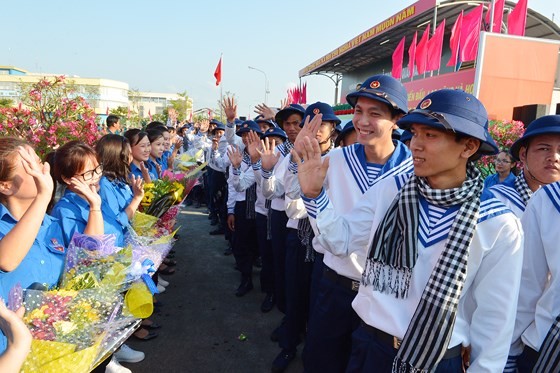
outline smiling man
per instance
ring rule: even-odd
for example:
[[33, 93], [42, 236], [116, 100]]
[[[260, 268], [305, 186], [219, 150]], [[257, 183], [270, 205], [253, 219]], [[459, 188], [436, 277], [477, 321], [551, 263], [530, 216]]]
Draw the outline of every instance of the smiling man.
[[[347, 95], [347, 102], [354, 107], [355, 113], [352, 120], [357, 136], [357, 143], [343, 148], [335, 149], [328, 154], [330, 165], [323, 186], [337, 214], [341, 215], [348, 212], [361, 200], [364, 193], [378, 182], [384, 178], [412, 171], [412, 161], [409, 151], [401, 142], [392, 140], [392, 133], [397, 121], [408, 111], [407, 93], [403, 85], [392, 77], [384, 75], [375, 75], [365, 80], [360, 89]], [[365, 253], [355, 252], [343, 257], [335, 255], [324, 248], [320, 238], [313, 241], [313, 248], [320, 254], [315, 256], [314, 275], [315, 280], [312, 286], [312, 302], [310, 308], [310, 317], [303, 358], [306, 372], [339, 372], [344, 370], [350, 357], [352, 333], [359, 325], [359, 319], [351, 305], [356, 294], [365, 262]], [[308, 137], [320, 138], [320, 129]], [[299, 190], [299, 188], [286, 187], [287, 196], [291, 190]], [[291, 169], [297, 173], [297, 168], [292, 165]], [[298, 143], [295, 150], [299, 150]]]
[[366, 192], [352, 211], [342, 216], [337, 214], [323, 188], [323, 181], [329, 167], [329, 160], [322, 161], [315, 140], [308, 140], [299, 167], [299, 181], [309, 215], [316, 219], [318, 235], [326, 250], [337, 256], [345, 256], [358, 251], [367, 258], [358, 292], [352, 304], [360, 319], [360, 326], [353, 334], [351, 358], [345, 372], [415, 372], [419, 371], [462, 372], [462, 350], [471, 350], [470, 358], [464, 357], [465, 363], [474, 372], [498, 372], [504, 368], [513, 331], [522, 260], [520, 222], [498, 199], [481, 199], [483, 183], [473, 161], [481, 155], [494, 154], [499, 150], [487, 130], [488, 122], [486, 109], [475, 97], [462, 91], [445, 89], [431, 93], [422, 100], [418, 107], [398, 121], [399, 126], [412, 132], [411, 148], [414, 165], [414, 175], [404, 174], [380, 181]]

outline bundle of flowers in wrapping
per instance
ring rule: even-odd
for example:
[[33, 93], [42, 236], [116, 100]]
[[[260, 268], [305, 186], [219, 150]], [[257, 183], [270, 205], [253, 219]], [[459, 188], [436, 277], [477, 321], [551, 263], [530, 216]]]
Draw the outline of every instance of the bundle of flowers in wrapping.
[[60, 288], [67, 290], [76, 290], [97, 288], [102, 287], [115, 288], [115, 291], [123, 291], [128, 288], [133, 281], [139, 279], [130, 273], [132, 267], [133, 249], [129, 246], [122, 248], [115, 245], [116, 237], [110, 234], [97, 236], [92, 236], [76, 233], [68, 247], [63, 275], [61, 281]]
[[28, 326], [33, 337], [31, 350], [20, 372], [36, 372], [51, 373], [70, 372], [75, 373], [88, 372], [116, 349], [129, 337], [139, 324], [140, 320], [122, 315], [123, 297], [113, 288], [100, 287], [95, 289], [73, 290], [56, 290], [44, 291], [25, 289], [22, 297], [26, 312], [23, 319]]
[[[176, 232], [162, 232], [165, 234], [157, 235], [141, 235], [136, 232], [142, 231], [133, 226], [126, 236], [125, 241], [127, 245], [133, 247], [132, 255], [133, 267], [130, 273], [134, 275], [138, 273], [144, 274], [147, 270], [149, 271], [157, 269], [172, 248], [175, 241], [173, 237]], [[152, 267], [147, 269], [147, 265]]]
[[160, 218], [174, 205], [179, 204], [190, 192], [195, 185], [200, 174], [206, 163], [198, 166], [194, 165], [189, 168], [187, 173], [179, 172], [172, 172], [168, 170], [164, 171], [161, 178], [144, 186], [145, 191], [143, 199], [141, 203], [142, 212]]

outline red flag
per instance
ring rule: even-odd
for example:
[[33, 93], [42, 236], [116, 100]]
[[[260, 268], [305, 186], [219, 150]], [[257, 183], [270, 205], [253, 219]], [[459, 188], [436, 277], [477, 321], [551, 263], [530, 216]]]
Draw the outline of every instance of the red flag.
[[218, 64], [215, 70], [214, 75], [214, 76], [216, 80], [216, 86], [219, 86], [221, 82], [221, 78], [222, 76], [221, 69], [222, 59], [221, 56]]
[[302, 92], [302, 98], [301, 100], [302, 104], [306, 104], [307, 99], [306, 96], [306, 90], [307, 86], [306, 85], [306, 81], [303, 85]]
[[293, 90], [293, 95], [294, 103], [299, 104], [300, 96], [300, 92], [298, 87], [296, 85]]
[[463, 17], [462, 26], [460, 45], [460, 49], [461, 61], [472, 61], [476, 59], [478, 50], [479, 38], [481, 27], [483, 8], [483, 4], [481, 4]]
[[508, 17], [508, 34], [512, 35], [525, 36], [525, 30], [527, 14], [527, 6], [528, 0], [519, 0], [515, 7], [510, 13]]
[[451, 31], [450, 43], [451, 53], [451, 57], [448, 62], [446, 66], [456, 66], [459, 58], [459, 49], [461, 37], [461, 33], [463, 17], [463, 10], [460, 14], [454, 24]]
[[430, 25], [428, 24], [426, 29], [423, 34], [416, 48], [416, 53], [415, 58], [417, 69], [419, 75], [423, 74], [426, 70], [427, 59], [428, 49], [428, 42]]
[[409, 77], [412, 78], [414, 74], [415, 56], [416, 52], [417, 36], [417, 31], [416, 31], [413, 38], [411, 45], [409, 46], [408, 53], [409, 61], [408, 65], [409, 73]]
[[151, 121], [152, 121], [151, 109], [149, 109], [148, 114], [150, 122]]
[[392, 55], [392, 76], [396, 79], [401, 79], [402, 75], [402, 70], [404, 57], [405, 37], [403, 37], [395, 49]]
[[106, 115], [109, 115], [109, 107], [107, 107], [106, 110]]
[[440, 69], [443, 44], [443, 40], [445, 28], [445, 20], [445, 18], [436, 29], [434, 34], [428, 43], [428, 52], [426, 70], [427, 71], [439, 70]]
[[493, 27], [490, 27], [490, 18], [492, 11], [492, 2], [485, 16], [485, 22], [487, 26], [487, 30], [494, 32], [500, 33], [501, 29], [501, 25], [503, 17], [503, 13], [505, 0], [496, 0], [494, 4], [495, 5], [493, 22], [492, 23]]

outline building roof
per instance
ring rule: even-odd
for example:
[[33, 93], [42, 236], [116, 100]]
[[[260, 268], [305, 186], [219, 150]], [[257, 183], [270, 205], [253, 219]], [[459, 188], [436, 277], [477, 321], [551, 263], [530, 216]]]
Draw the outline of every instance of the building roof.
[[[462, 11], [468, 12], [480, 4], [489, 4], [489, 1], [441, 0], [436, 7], [436, 0], [419, 0], [396, 14], [362, 33], [346, 43], [300, 70], [298, 76], [302, 76], [321, 73], [344, 74], [367, 66], [374, 65], [378, 62], [390, 58], [399, 42], [403, 36], [411, 37], [417, 30], [419, 40], [428, 23], [432, 23], [435, 15], [437, 26], [444, 19], [446, 19], [445, 33], [447, 38], [456, 19]], [[525, 36], [530, 37], [560, 40], [560, 27], [546, 17], [531, 9], [528, 9]], [[507, 14], [516, 4], [507, 0], [503, 11]], [[503, 17], [502, 32], [505, 32], [507, 16]]]

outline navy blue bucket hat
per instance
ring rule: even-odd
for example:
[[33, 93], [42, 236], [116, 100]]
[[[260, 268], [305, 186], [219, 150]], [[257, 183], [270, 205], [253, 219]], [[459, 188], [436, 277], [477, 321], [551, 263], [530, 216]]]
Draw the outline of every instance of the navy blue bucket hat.
[[406, 142], [411, 140], [413, 135], [411, 132], [407, 130], [403, 130], [403, 131], [401, 135], [399, 140], [403, 143], [407, 143]]
[[348, 121], [340, 132], [335, 141], [335, 147], [339, 146], [341, 141], [350, 133], [355, 130], [354, 126], [352, 121]]
[[225, 131], [226, 129], [225, 125], [222, 123], [218, 121], [215, 122], [217, 122], [215, 128], [214, 127], [211, 133], [214, 134], [216, 130], [221, 130]]
[[478, 152], [484, 155], [491, 155], [499, 153], [498, 147], [488, 131], [488, 117], [487, 112], [483, 105], [476, 97], [461, 90], [443, 89], [428, 94], [418, 105], [417, 108], [411, 111], [396, 123], [402, 129], [409, 130], [412, 124], [422, 124], [462, 134], [473, 137], [481, 141], [481, 144]]
[[256, 123], [265, 123], [272, 127], [277, 127], [276, 121], [275, 123], [272, 119], [265, 119], [261, 116], [258, 116], [255, 120]]
[[264, 132], [261, 136], [261, 139], [265, 139], [263, 138], [274, 136], [279, 137], [283, 139], [283, 141], [286, 141], [288, 139], [286, 134], [281, 128], [277, 127], [272, 127], [274, 128], [270, 128]]
[[310, 105], [306, 108], [304, 117], [299, 127], [303, 127], [305, 121], [308, 116], [310, 121], [318, 114], [322, 114], [322, 120], [325, 121], [333, 122], [335, 127], [342, 122], [335, 114], [334, 111], [330, 105], [322, 102], [317, 102]]
[[290, 104], [289, 106], [279, 111], [275, 116], [275, 121], [282, 129], [283, 127], [283, 123], [290, 115], [294, 114], [298, 114], [302, 116], [303, 117], [305, 113], [305, 109], [300, 105], [296, 104]]
[[527, 127], [522, 137], [517, 140], [512, 146], [510, 150], [511, 154], [515, 160], [519, 161], [519, 152], [521, 147], [527, 145], [531, 137], [539, 135], [556, 134], [560, 135], [560, 115], [548, 115], [539, 118], [531, 122]]
[[251, 131], [253, 131], [260, 135], [262, 134], [262, 132], [259, 126], [255, 121], [251, 120], [247, 120], [242, 122], [239, 129], [237, 130], [236, 135], [238, 136], [242, 136], [242, 134]]
[[382, 102], [396, 110], [406, 114], [408, 110], [408, 95], [406, 89], [399, 81], [388, 75], [375, 75], [365, 80], [356, 91], [349, 93], [346, 97], [347, 102], [354, 108], [359, 97], [364, 97]]

